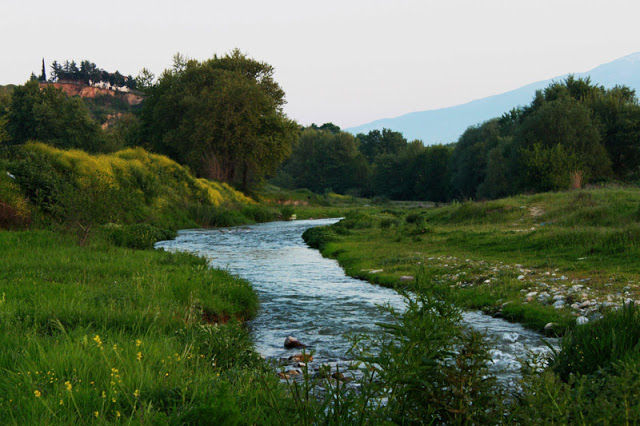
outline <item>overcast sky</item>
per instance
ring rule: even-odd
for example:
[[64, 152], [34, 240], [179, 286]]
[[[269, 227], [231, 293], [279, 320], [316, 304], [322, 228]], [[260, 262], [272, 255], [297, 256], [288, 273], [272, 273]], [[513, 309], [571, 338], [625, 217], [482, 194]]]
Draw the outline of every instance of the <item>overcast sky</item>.
[[200, 60], [238, 48], [252, 57], [269, 63], [276, 68], [276, 78], [287, 94], [286, 114], [303, 124], [330, 122], [346, 127], [410, 112], [450, 106], [510, 90], [532, 82], [571, 72], [583, 72], [601, 64], [640, 50], [640, 0], [388, 0], [326, 0], [322, 1], [286, 0], [225, 0], [139, 1], [3, 0], [0, 6], [0, 84], [24, 83], [32, 71], [39, 75], [41, 62], [89, 59], [105, 70], [135, 75], [145, 66], [157, 74], [171, 65], [173, 55], [178, 52]]

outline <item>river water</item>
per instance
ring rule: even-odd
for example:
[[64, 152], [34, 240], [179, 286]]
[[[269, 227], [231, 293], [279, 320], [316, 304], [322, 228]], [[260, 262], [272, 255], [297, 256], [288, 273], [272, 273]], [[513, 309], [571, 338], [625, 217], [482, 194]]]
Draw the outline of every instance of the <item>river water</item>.
[[[301, 234], [310, 227], [334, 224], [338, 219], [275, 222], [228, 228], [182, 230], [175, 240], [159, 242], [155, 246], [166, 250], [190, 252], [206, 258], [211, 266], [226, 270], [251, 282], [260, 299], [260, 310], [256, 318], [249, 323], [258, 352], [268, 358], [279, 359], [292, 354], [283, 345], [286, 336], [293, 336], [313, 349], [315, 362], [334, 364], [346, 361], [351, 343], [346, 335], [351, 333], [368, 334], [379, 332], [378, 322], [390, 321], [389, 316], [378, 308], [385, 303], [401, 310], [404, 306], [402, 297], [393, 290], [347, 276], [335, 260], [322, 257], [319, 251], [309, 248], [302, 239]], [[464, 312], [464, 320], [472, 327], [486, 332], [495, 342], [492, 354], [494, 363], [491, 368], [503, 379], [516, 378], [520, 367], [517, 358], [525, 355], [527, 349], [539, 353], [548, 351], [537, 333], [525, 329], [521, 326], [475, 312]]]

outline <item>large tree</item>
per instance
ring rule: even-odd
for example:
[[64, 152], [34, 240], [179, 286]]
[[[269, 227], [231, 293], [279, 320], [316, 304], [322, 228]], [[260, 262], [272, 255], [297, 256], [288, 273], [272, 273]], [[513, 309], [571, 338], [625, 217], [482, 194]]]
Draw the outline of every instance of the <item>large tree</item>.
[[246, 188], [267, 174], [272, 174], [290, 153], [298, 131], [297, 125], [284, 114], [282, 108], [285, 103], [284, 92], [273, 78], [274, 69], [269, 64], [250, 59], [235, 49], [231, 54], [201, 62], [176, 56], [173, 69], [165, 71], [154, 86], [150, 88], [141, 115], [145, 134], [152, 148], [190, 166], [200, 176], [239, 184]]
[[37, 81], [29, 81], [25, 85], [16, 87], [12, 94], [9, 110], [7, 130], [11, 139], [11, 144], [21, 144], [31, 140], [37, 140], [64, 149], [76, 148], [91, 152], [100, 151], [104, 143], [104, 135], [99, 125], [91, 119], [88, 109], [80, 98], [68, 97], [62, 90], [49, 86], [42, 88]]

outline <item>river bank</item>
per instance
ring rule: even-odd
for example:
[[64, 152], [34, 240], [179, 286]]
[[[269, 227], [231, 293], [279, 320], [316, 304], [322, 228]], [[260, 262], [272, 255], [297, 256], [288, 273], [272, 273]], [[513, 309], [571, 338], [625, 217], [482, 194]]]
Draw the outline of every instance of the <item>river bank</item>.
[[349, 275], [383, 285], [412, 287], [417, 269], [422, 268], [430, 281], [450, 300], [467, 309], [480, 309], [488, 313], [519, 322], [535, 330], [556, 334], [599, 317], [604, 311], [640, 300], [640, 271], [637, 261], [639, 228], [637, 224], [639, 190], [618, 188], [523, 196], [489, 202], [456, 204], [436, 209], [397, 210], [382, 208], [353, 214], [331, 228], [310, 230], [304, 237], [307, 242], [338, 261]]

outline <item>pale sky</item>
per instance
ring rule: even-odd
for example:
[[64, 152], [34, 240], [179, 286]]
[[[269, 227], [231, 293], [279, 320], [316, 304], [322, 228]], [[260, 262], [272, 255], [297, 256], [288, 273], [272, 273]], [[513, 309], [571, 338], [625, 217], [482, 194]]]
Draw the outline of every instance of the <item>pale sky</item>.
[[89, 59], [105, 70], [135, 75], [145, 66], [157, 74], [171, 65], [173, 55], [178, 52], [200, 61], [237, 48], [254, 58], [274, 65], [276, 78], [287, 94], [286, 113], [301, 124], [332, 122], [344, 128], [410, 112], [446, 107], [514, 89], [522, 85], [568, 73], [584, 71], [640, 50], [639, 0], [340, 0], [307, 1], [301, 0], [209, 0], [155, 1], [3, 0], [0, 4], [0, 84], [24, 84], [32, 71], [39, 75], [42, 56], [46, 62]]

